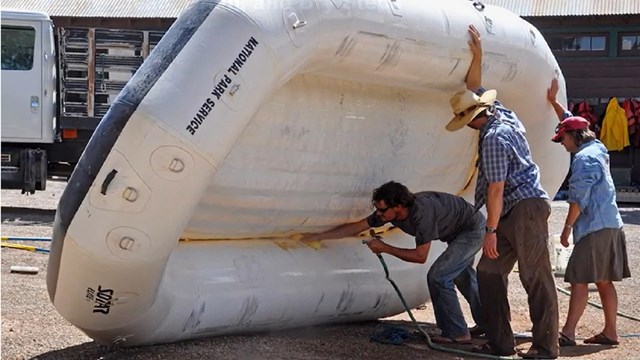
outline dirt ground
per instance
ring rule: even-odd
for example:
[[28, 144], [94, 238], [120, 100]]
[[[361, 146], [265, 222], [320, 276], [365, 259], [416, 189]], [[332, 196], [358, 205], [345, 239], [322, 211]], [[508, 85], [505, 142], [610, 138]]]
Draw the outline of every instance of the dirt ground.
[[[370, 337], [392, 324], [411, 330], [411, 324], [406, 314], [373, 322], [298, 329], [281, 332], [252, 335], [209, 338], [164, 345], [122, 349], [99, 346], [60, 316], [53, 307], [46, 292], [46, 255], [19, 250], [2, 248], [1, 265], [1, 354], [3, 359], [250, 359], [415, 359], [419, 358], [446, 359], [472, 358], [440, 352], [428, 348], [424, 341], [413, 337], [400, 346], [380, 344], [370, 341]], [[2, 191], [2, 236], [35, 236], [50, 237], [56, 206], [66, 183], [49, 182], [47, 191], [28, 196], [21, 195], [19, 191]], [[621, 211], [625, 225], [631, 270], [633, 277], [617, 284], [620, 311], [635, 317], [640, 317], [640, 294], [640, 207], [622, 206]], [[561, 358], [592, 359], [640, 359], [640, 323], [619, 317], [618, 330], [620, 335], [633, 335], [621, 338], [621, 344], [617, 347], [585, 345], [578, 341], [578, 346], [561, 349]], [[514, 332], [527, 332], [530, 328], [526, 295], [514, 271], [510, 276], [510, 297]], [[603, 325], [602, 311], [589, 305], [578, 327], [578, 337], [587, 337], [600, 331]], [[550, 226], [550, 234], [558, 234], [562, 227], [567, 209], [566, 203], [554, 202]], [[434, 319], [431, 305], [427, 303], [424, 307], [414, 312], [418, 320], [430, 331], [434, 331]], [[9, 273], [12, 265], [37, 266], [40, 270], [37, 275], [25, 275]], [[558, 293], [562, 323], [568, 308], [568, 296]], [[518, 348], [524, 350], [530, 346], [527, 337], [519, 340]], [[591, 300], [599, 302], [597, 292], [591, 291]], [[47, 243], [26, 243], [30, 245], [48, 247]], [[567, 287], [561, 278], [557, 278], [557, 285]], [[470, 349], [468, 345], [456, 348]]]

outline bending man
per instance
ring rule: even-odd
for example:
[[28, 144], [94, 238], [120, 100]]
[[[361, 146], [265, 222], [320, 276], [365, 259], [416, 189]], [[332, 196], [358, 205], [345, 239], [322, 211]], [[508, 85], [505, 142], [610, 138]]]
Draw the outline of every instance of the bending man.
[[367, 244], [373, 253], [386, 253], [405, 261], [416, 263], [426, 263], [432, 241], [437, 239], [447, 243], [447, 248], [434, 263], [428, 273], [427, 281], [437, 323], [442, 332], [442, 336], [433, 338], [433, 342], [446, 343], [471, 343], [471, 336], [463, 315], [454, 286], [458, 288], [468, 302], [478, 330], [483, 328], [476, 276], [473, 266], [474, 258], [482, 246], [482, 238], [485, 228], [485, 217], [461, 197], [441, 192], [421, 192], [413, 194], [402, 184], [395, 182], [388, 182], [373, 191], [372, 201], [376, 211], [366, 218], [356, 222], [342, 225], [322, 233], [304, 235], [303, 240], [335, 239], [354, 236], [372, 227], [378, 227], [390, 222], [408, 234], [415, 236], [416, 247], [412, 249], [399, 248], [377, 239], [371, 241]]

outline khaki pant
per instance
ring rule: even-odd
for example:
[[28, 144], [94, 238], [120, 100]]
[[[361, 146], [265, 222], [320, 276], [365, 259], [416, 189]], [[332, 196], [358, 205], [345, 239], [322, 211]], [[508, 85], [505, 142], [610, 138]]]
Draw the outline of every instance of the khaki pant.
[[532, 332], [533, 336], [532, 347], [540, 353], [554, 357], [558, 356], [558, 329], [559, 323], [557, 295], [547, 247], [548, 235], [548, 226], [547, 222], [551, 209], [548, 201], [540, 198], [532, 198], [519, 201], [500, 221], [497, 233], [497, 249], [499, 253], [498, 259], [493, 260], [483, 256], [477, 268], [480, 299], [487, 326], [486, 331], [490, 347], [501, 353], [508, 353], [514, 349], [515, 341], [510, 324], [510, 309], [507, 296], [508, 276], [518, 260], [520, 279], [528, 295], [530, 317], [533, 324]]

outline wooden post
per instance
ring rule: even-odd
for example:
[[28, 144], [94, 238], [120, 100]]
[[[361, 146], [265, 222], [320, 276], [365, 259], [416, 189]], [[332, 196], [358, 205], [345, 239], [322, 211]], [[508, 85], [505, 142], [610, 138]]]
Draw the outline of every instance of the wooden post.
[[94, 117], [95, 89], [95, 28], [90, 28], [88, 32], [88, 55], [87, 78], [87, 117]]
[[149, 33], [149, 31], [143, 31], [143, 38], [141, 54], [144, 61], [147, 58], [150, 52]]

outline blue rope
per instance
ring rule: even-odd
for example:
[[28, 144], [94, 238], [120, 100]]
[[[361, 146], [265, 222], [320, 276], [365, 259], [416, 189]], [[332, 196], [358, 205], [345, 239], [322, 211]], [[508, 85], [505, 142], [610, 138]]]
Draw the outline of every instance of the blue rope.
[[409, 339], [410, 335], [408, 331], [400, 327], [391, 325], [386, 327], [381, 332], [377, 333], [370, 337], [370, 341], [384, 344], [401, 345], [403, 344], [405, 340]]
[[[493, 359], [519, 359], [519, 357], [497, 356], [460, 350], [446, 347], [433, 343], [428, 333], [421, 328], [412, 313], [397, 285], [390, 277], [388, 268], [381, 254], [376, 254], [384, 270], [386, 279], [390, 282], [396, 292], [412, 322], [417, 329], [425, 337], [429, 347], [435, 350], [478, 358]], [[362, 242], [366, 244], [366, 239]]]

